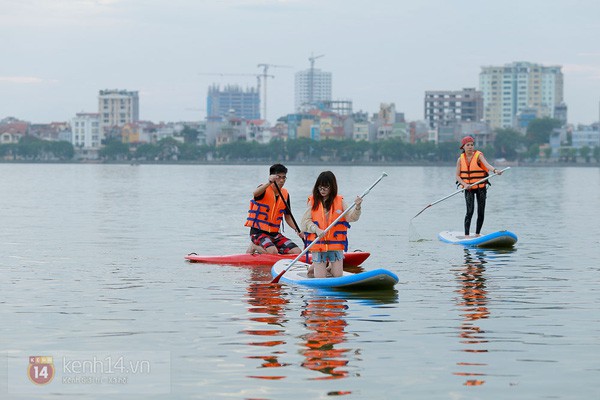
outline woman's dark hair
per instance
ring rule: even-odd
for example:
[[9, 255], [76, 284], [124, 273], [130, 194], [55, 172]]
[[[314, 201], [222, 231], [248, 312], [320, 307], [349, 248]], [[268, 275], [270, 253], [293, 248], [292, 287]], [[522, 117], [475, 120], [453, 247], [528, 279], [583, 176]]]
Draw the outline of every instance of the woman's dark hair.
[[[330, 171], [323, 171], [318, 177], [313, 188], [313, 204], [312, 209], [315, 210], [317, 209], [319, 204], [322, 203], [325, 210], [329, 210], [331, 208], [334, 198], [337, 196], [338, 190], [337, 182], [334, 174]], [[328, 198], [325, 200], [318, 190], [319, 186], [330, 187]]]

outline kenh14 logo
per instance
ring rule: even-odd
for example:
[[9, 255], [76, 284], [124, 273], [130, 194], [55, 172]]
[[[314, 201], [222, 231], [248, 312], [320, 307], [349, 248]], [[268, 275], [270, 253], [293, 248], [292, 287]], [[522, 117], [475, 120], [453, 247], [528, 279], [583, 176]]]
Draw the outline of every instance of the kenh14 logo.
[[28, 375], [29, 379], [36, 385], [44, 385], [50, 383], [54, 377], [55, 373], [55, 369], [52, 356], [29, 356]]

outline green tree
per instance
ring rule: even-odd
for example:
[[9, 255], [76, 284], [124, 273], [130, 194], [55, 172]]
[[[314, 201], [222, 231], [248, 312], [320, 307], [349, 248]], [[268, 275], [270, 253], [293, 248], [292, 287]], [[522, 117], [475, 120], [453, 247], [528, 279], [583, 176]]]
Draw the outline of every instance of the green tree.
[[532, 120], [527, 127], [526, 137], [528, 145], [536, 144], [538, 145], [542, 144], [549, 143], [549, 139], [552, 132], [555, 128], [560, 128], [562, 124], [560, 120], [555, 119], [547, 117]]
[[243, 160], [248, 158], [248, 152], [249, 148], [245, 141], [234, 141], [234, 142], [223, 144], [216, 148], [216, 154], [219, 159], [228, 160]]
[[273, 139], [266, 145], [267, 153], [263, 155], [266, 159], [270, 159], [272, 161], [284, 161], [288, 159], [288, 152], [286, 146], [286, 142], [280, 139]]
[[181, 132], [181, 134], [184, 138], [184, 143], [191, 144], [196, 144], [198, 139], [199, 131], [190, 127], [186, 125]]
[[31, 160], [35, 160], [40, 158], [43, 152], [44, 145], [42, 140], [36, 137], [29, 135], [24, 135], [19, 141], [17, 148], [17, 154], [25, 159]]
[[579, 151], [580, 156], [585, 159], [585, 162], [588, 163], [590, 162], [592, 149], [588, 146], [583, 146]]
[[523, 142], [523, 136], [516, 130], [509, 128], [501, 128], [495, 130], [495, 138], [494, 142], [495, 156], [497, 158], [504, 158], [508, 160], [515, 160], [518, 156], [518, 149]]
[[129, 155], [129, 146], [123, 143], [118, 139], [113, 138], [106, 141], [105, 147], [100, 150], [99, 154], [103, 159], [114, 160], [121, 160], [128, 159]]
[[158, 156], [159, 150], [158, 146], [149, 143], [145, 143], [138, 146], [135, 152], [135, 158], [140, 159], [152, 161]]
[[559, 161], [564, 162], [568, 162], [570, 153], [568, 147], [560, 147], [559, 150]]
[[48, 142], [48, 151], [52, 153], [55, 157], [61, 160], [69, 160], [73, 159], [74, 155], [74, 148], [72, 144], [66, 141], [58, 141], [54, 142]]
[[436, 152], [437, 148], [436, 143], [428, 141], [424, 141], [422, 142], [418, 142], [414, 144], [410, 144], [409, 147], [413, 150], [408, 152], [412, 155], [411, 159], [416, 160], [429, 160], [431, 161], [436, 158], [439, 158], [439, 153]]
[[407, 153], [408, 148], [406, 143], [401, 140], [397, 138], [394, 138], [378, 142], [377, 153], [383, 161], [401, 161], [406, 159]]
[[3, 157], [8, 157], [12, 156], [12, 160], [16, 160], [17, 155], [18, 151], [18, 145], [14, 143], [10, 143], [8, 144], [4, 144], [0, 145], [0, 156]]
[[536, 161], [539, 157], [540, 150], [540, 146], [537, 144], [531, 144], [528, 149], [527, 152], [527, 158], [532, 161]]
[[179, 144], [180, 144], [177, 140], [172, 137], [167, 137], [158, 141], [156, 145], [158, 148], [158, 156], [157, 156], [159, 160], [177, 160], [179, 155]]
[[577, 161], [577, 156], [578, 150], [575, 148], [570, 148], [569, 151], [569, 155], [571, 162], [576, 163]]
[[313, 152], [314, 151], [315, 141], [309, 138], [300, 138], [296, 139], [292, 139], [287, 141], [286, 146], [288, 154], [291, 160], [305, 161], [310, 160]]
[[460, 144], [456, 142], [443, 142], [438, 144], [437, 149], [437, 154], [436, 156], [438, 161], [449, 162], [456, 161], [460, 154]]
[[357, 161], [361, 161], [365, 159], [365, 155], [367, 155], [371, 147], [369, 142], [363, 140], [357, 141], [346, 139], [341, 144], [342, 148], [340, 156], [340, 160], [348, 162]]

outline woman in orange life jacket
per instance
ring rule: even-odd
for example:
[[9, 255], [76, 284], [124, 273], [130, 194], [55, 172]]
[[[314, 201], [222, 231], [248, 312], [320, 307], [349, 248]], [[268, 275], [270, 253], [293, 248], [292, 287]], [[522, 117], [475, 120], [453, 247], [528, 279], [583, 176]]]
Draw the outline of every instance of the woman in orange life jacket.
[[[298, 254], [302, 252], [294, 242], [280, 233], [280, 227], [284, 219], [291, 228], [296, 230], [291, 214], [291, 210], [287, 209], [285, 202], [290, 205], [289, 193], [283, 187], [287, 179], [287, 168], [281, 164], [275, 164], [270, 167], [268, 182], [261, 184], [254, 190], [245, 225], [250, 227], [250, 238], [252, 242], [248, 248], [246, 253], [293, 254]], [[304, 235], [301, 231], [296, 233], [304, 240]], [[281, 192], [286, 201], [278, 194]], [[275, 183], [279, 186], [279, 192], [275, 186]]]
[[307, 235], [307, 242], [313, 242], [318, 236], [320, 240], [311, 247], [313, 264], [308, 272], [310, 277], [313, 273], [315, 278], [325, 278], [327, 274], [327, 263], [330, 262], [330, 272], [333, 277], [343, 276], [343, 253], [347, 248], [347, 231], [350, 222], [356, 221], [360, 218], [362, 198], [358, 197], [353, 201], [357, 206], [342, 218], [323, 237], [323, 231], [347, 209], [347, 205], [342, 196], [338, 195], [338, 188], [335, 176], [331, 171], [324, 171], [318, 177], [313, 188], [312, 195], [308, 199], [308, 207], [302, 218], [301, 226]]
[[488, 181], [475, 185], [472, 184], [488, 176], [488, 171], [501, 175], [502, 171], [496, 169], [487, 161], [482, 152], [475, 150], [473, 137], [467, 136], [462, 139], [461, 143], [462, 155], [457, 159], [456, 170], [456, 178], [457, 182], [462, 188], [466, 188], [464, 192], [466, 203], [466, 213], [464, 221], [464, 228], [465, 236], [469, 238], [471, 221], [474, 211], [474, 205], [475, 197], [477, 200], [477, 212], [476, 231], [474, 236], [479, 236], [483, 225], [484, 220]]

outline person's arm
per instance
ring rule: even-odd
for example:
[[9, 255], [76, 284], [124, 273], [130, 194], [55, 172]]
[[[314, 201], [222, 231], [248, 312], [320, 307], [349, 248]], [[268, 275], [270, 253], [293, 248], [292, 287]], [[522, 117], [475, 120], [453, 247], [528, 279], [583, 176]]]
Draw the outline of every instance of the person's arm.
[[[345, 217], [348, 222], [355, 222], [359, 220], [362, 211], [361, 208], [362, 199], [358, 195], [354, 202], [356, 205]], [[347, 203], [343, 200], [342, 205], [345, 211], [348, 207]]]
[[481, 155], [480, 153], [479, 159], [482, 163], [487, 169], [495, 174], [500, 175], [504, 172], [503, 171], [496, 169], [490, 164], [482, 153]]
[[260, 198], [271, 184], [271, 183], [275, 181], [276, 175], [270, 175], [269, 178], [268, 182], [260, 184], [253, 192], [253, 196], [256, 200], [256, 198]]
[[312, 210], [309, 206], [303, 215], [302, 218], [300, 225], [303, 231], [311, 233], [315, 233], [318, 237], [324, 231], [318, 227], [312, 220]]

